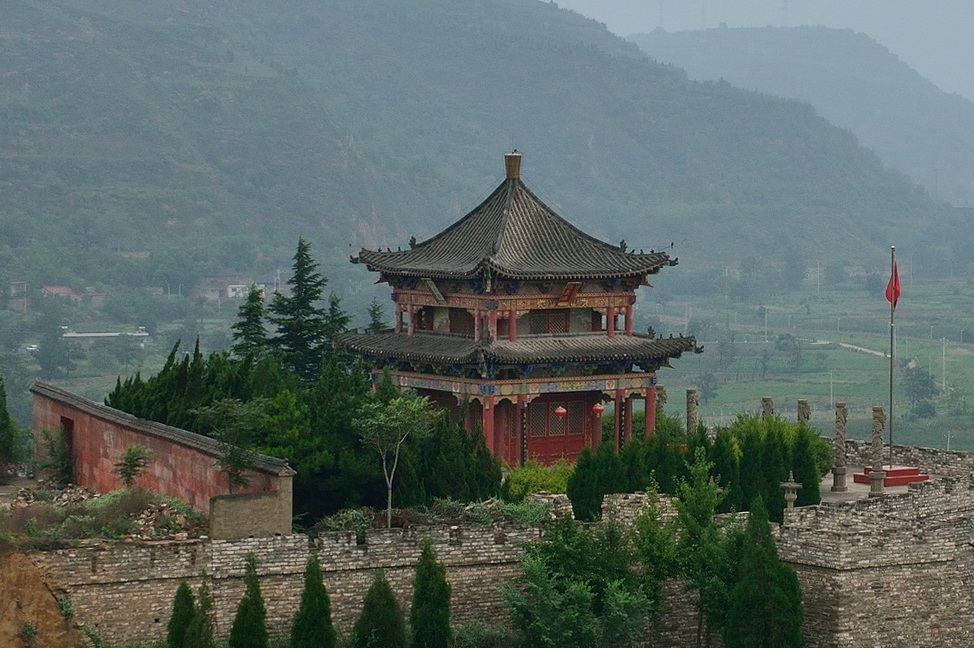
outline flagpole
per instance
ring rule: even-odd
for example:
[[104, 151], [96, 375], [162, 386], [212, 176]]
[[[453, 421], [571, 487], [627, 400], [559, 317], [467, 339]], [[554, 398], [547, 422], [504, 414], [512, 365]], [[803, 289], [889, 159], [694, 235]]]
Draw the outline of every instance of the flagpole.
[[[892, 467], [893, 459], [893, 380], [894, 358], [894, 314], [896, 298], [895, 290], [899, 287], [894, 285], [894, 292], [893, 297], [890, 301], [890, 343], [889, 366], [889, 463]], [[890, 282], [896, 281], [895, 252], [895, 246], [891, 246], [891, 259]]]

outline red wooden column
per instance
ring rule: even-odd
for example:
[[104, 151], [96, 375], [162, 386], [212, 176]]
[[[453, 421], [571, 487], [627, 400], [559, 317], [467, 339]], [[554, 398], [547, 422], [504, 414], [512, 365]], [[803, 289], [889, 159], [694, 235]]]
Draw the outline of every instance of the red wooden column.
[[494, 455], [496, 444], [494, 419], [495, 421], [495, 409], [496, 405], [494, 397], [484, 396], [482, 399], [482, 424], [486, 445], [491, 454]]
[[508, 327], [508, 334], [509, 338], [512, 342], [517, 340], [517, 313], [516, 309], [509, 310], [508, 319], [509, 322]]
[[491, 310], [488, 315], [488, 327], [489, 335], [492, 340], [497, 340], [498, 318], [498, 312], [495, 310]]
[[625, 335], [631, 337], [633, 334], [633, 306], [629, 306], [625, 307]]
[[616, 321], [616, 309], [613, 305], [606, 308], [606, 322], [607, 336], [611, 338], [614, 337]]
[[646, 409], [644, 421], [644, 434], [648, 436], [654, 433], [655, 427], [656, 411], [656, 387], [651, 385], [645, 388], [645, 405]]
[[402, 306], [397, 303], [395, 307], [395, 315], [394, 330], [395, 334], [401, 333], [402, 323]]
[[415, 328], [415, 310], [414, 305], [410, 304], [407, 311], [408, 315], [407, 330], [407, 335], [413, 335]]

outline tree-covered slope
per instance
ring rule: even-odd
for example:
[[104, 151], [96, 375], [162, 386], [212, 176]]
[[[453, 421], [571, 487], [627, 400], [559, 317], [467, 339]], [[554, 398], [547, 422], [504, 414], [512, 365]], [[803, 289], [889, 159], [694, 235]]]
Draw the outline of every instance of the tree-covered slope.
[[0, 36], [0, 280], [25, 278], [33, 284], [192, 285], [199, 276], [234, 273], [268, 281], [287, 260], [300, 233], [309, 238], [338, 292], [359, 294], [374, 278], [346, 261], [361, 246], [394, 246], [431, 236], [480, 201], [503, 177], [501, 154], [514, 146], [526, 154], [522, 177], [568, 219], [601, 237], [645, 248], [674, 245], [682, 263], [731, 266], [747, 255], [778, 263], [798, 251], [810, 262], [828, 257], [882, 264], [890, 242], [919, 245], [935, 222], [937, 240], [958, 240], [942, 228], [939, 208], [901, 174], [889, 171], [848, 132], [831, 126], [808, 105], [737, 89], [725, 83], [693, 83], [680, 70], [655, 63], [593, 21], [536, 0], [327, 0], [274, 3], [263, 0], [161, 0], [149, 4], [102, 0], [13, 0], [4, 5]]
[[658, 31], [629, 37], [655, 59], [684, 68], [692, 78], [700, 80], [724, 79], [737, 86], [808, 102], [833, 123], [852, 131], [864, 145], [874, 149], [886, 163], [905, 172], [933, 193], [957, 205], [974, 205], [974, 103], [959, 96], [942, 92], [882, 46], [861, 33], [822, 27], [722, 29], [669, 33]]

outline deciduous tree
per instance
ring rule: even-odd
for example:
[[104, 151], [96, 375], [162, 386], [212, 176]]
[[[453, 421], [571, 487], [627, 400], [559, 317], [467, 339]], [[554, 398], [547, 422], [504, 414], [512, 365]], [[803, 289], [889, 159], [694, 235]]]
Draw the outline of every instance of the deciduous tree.
[[403, 443], [411, 435], [418, 437], [424, 436], [430, 432], [431, 413], [429, 400], [412, 392], [406, 392], [386, 403], [374, 401], [365, 406], [362, 417], [358, 422], [358, 427], [363, 443], [379, 453], [387, 489], [387, 526], [391, 528], [392, 522], [392, 503], [394, 479]]

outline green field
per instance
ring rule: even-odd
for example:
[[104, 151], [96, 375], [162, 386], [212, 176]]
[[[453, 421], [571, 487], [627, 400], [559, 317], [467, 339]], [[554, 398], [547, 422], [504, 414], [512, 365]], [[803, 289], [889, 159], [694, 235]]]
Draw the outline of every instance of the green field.
[[[712, 373], [717, 392], [700, 406], [701, 416], [709, 426], [728, 421], [740, 412], [759, 412], [762, 397], [773, 397], [777, 411], [787, 418], [796, 417], [798, 399], [807, 399], [812, 407], [812, 421], [822, 434], [831, 434], [834, 427], [834, 403], [845, 402], [849, 409], [849, 436], [865, 439], [869, 431], [872, 406], [881, 406], [889, 414], [889, 305], [881, 293], [872, 295], [852, 283], [829, 290], [819, 287], [816, 279], [806, 279], [803, 290], [769, 301], [764, 308], [733, 303], [723, 298], [673, 300], [665, 304], [640, 304], [643, 311], [658, 313], [664, 331], [695, 334], [706, 349], [703, 354], [681, 358], [659, 372], [660, 383], [669, 389], [668, 414], [684, 416], [686, 388], [700, 388]], [[945, 447], [949, 430], [951, 449], [974, 449], [974, 414], [970, 413], [974, 390], [974, 290], [968, 281], [954, 280], [913, 281], [904, 276], [903, 293], [894, 316], [896, 334], [893, 411], [894, 441], [932, 447]], [[910, 360], [931, 375], [938, 391], [933, 400], [938, 415], [929, 419], [911, 416], [902, 363]], [[793, 336], [799, 345], [800, 360], [776, 344], [782, 335]], [[721, 363], [721, 345], [734, 347]]]

